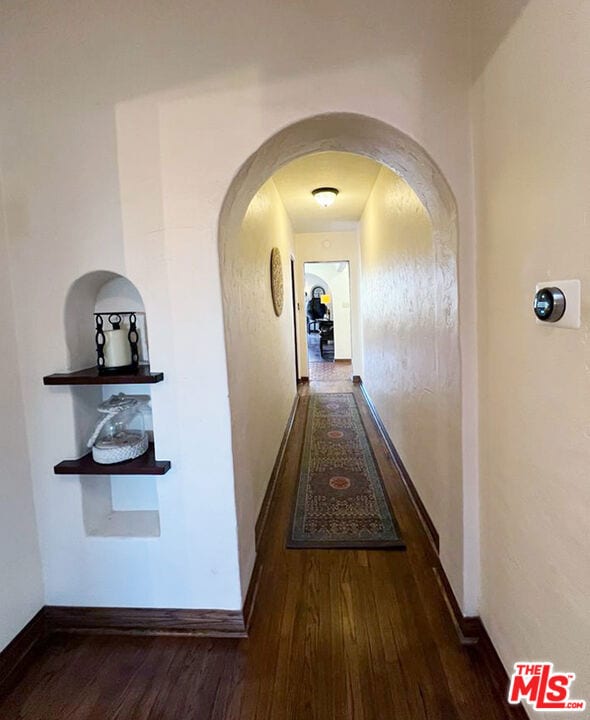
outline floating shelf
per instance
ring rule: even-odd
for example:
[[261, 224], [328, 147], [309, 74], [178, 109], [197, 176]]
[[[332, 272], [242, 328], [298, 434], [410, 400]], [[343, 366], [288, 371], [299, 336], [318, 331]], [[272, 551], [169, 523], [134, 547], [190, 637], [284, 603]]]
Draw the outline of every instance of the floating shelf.
[[119, 374], [99, 374], [98, 369], [94, 367], [68, 373], [58, 373], [46, 376], [43, 379], [44, 385], [58, 386], [71, 385], [88, 385], [153, 384], [161, 382], [164, 378], [163, 372], [152, 372], [148, 366], [140, 366], [136, 372], [130, 372]]
[[163, 475], [169, 471], [172, 463], [166, 460], [155, 460], [154, 444], [150, 442], [148, 451], [139, 457], [126, 462], [106, 465], [97, 463], [92, 459], [92, 452], [78, 459], [62, 461], [54, 467], [55, 474], [70, 475]]

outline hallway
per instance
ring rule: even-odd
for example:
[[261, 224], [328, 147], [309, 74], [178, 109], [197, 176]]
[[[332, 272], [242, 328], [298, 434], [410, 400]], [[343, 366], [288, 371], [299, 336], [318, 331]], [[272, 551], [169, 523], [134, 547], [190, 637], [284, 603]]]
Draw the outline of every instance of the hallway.
[[[523, 717], [520, 708], [509, 708], [492, 655], [486, 646], [460, 644], [433, 568], [440, 566], [400, 476], [391, 461], [358, 385], [346, 381], [301, 385], [299, 406], [259, 548], [259, 578], [248, 640], [173, 637], [55, 636], [13, 693], [0, 706], [1, 720], [103, 720], [128, 719], [181, 720], [188, 718], [231, 720], [504, 720]], [[310, 392], [354, 392], [406, 546], [407, 551], [289, 550], [285, 547]]]

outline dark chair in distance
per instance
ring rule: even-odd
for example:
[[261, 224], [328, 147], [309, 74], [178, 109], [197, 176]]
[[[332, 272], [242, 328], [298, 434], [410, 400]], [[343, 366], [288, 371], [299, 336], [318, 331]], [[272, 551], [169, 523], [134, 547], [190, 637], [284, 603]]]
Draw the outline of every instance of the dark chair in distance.
[[320, 354], [322, 359], [326, 359], [327, 351], [331, 345], [332, 351], [332, 360], [333, 358], [334, 332], [333, 321], [328, 321], [324, 320], [319, 322], [320, 344]]

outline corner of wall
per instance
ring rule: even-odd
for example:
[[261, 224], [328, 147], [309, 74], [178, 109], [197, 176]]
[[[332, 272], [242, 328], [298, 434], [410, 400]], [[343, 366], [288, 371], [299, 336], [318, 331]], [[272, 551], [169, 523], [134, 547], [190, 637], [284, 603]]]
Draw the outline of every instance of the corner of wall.
[[0, 356], [0, 374], [6, 381], [3, 385], [2, 414], [0, 418], [0, 483], [2, 487], [2, 502], [0, 506], [0, 594], [0, 650], [9, 643], [44, 604], [44, 584], [32, 482], [28, 453], [28, 445], [23, 402], [21, 373], [19, 365], [18, 343], [14, 323], [14, 302], [11, 289], [10, 256], [5, 218], [1, 176], [0, 178], [0, 333], [2, 337], [2, 352]]

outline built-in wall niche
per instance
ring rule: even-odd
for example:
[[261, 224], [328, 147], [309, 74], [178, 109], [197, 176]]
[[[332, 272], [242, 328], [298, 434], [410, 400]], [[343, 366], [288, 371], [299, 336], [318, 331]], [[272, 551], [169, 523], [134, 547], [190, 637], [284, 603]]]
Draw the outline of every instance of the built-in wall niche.
[[[83, 276], [74, 282], [69, 290], [64, 309], [64, 324], [67, 353], [66, 371], [56, 372], [44, 377], [44, 385], [87, 385], [154, 384], [163, 380], [163, 372], [153, 372], [150, 366], [148, 329], [148, 322], [143, 301], [137, 288], [126, 277], [107, 271], [96, 271]], [[137, 327], [138, 367], [132, 370], [119, 370], [99, 372], [97, 345], [97, 314], [100, 314], [102, 328], [108, 347], [111, 332], [116, 328], [115, 321], [120, 318], [117, 335], [127, 338], [132, 315]], [[102, 342], [106, 352], [104, 336]]]
[[[73, 283], [66, 299], [64, 314], [65, 340], [68, 358], [66, 371], [44, 376], [44, 384], [50, 386], [71, 386], [76, 443], [74, 458], [59, 462], [54, 468], [55, 474], [80, 476], [82, 491], [82, 509], [86, 535], [96, 537], [157, 537], [160, 533], [157, 484], [156, 476], [165, 474], [171, 467], [170, 461], [157, 460], [151, 411], [151, 385], [163, 381], [163, 373], [150, 370], [148, 320], [140, 292], [126, 277], [106, 271], [97, 271], [84, 276]], [[144, 443], [136, 452], [137, 456], [120, 462], [94, 454], [88, 442], [101, 417], [97, 407], [120, 393], [125, 393], [122, 402], [127, 403], [134, 399], [140, 410], [147, 437], [147, 452]], [[109, 368], [107, 372], [97, 366], [96, 331], [96, 313], [109, 322], [109, 317], [117, 324], [102, 326], [103, 330], [116, 329], [119, 340], [130, 331], [126, 322], [131, 315], [135, 323], [138, 367]], [[121, 433], [109, 436], [116, 439], [115, 444], [118, 449]], [[105, 452], [99, 443], [94, 449], [98, 452]]]
[[141, 478], [141, 480], [130, 480], [129, 476], [95, 477], [97, 476], [81, 477], [82, 491], [82, 507], [85, 532], [90, 537], [160, 537], [160, 530], [157, 484], [155, 478]]
[[[113, 334], [114, 323], [121, 328], [117, 331], [128, 353], [132, 347], [128, 338], [130, 330], [134, 328], [137, 353], [137, 365], [143, 367], [149, 366], [149, 351], [146, 316], [144, 305], [142, 299], [134, 285], [123, 277], [117, 277], [108, 281], [100, 288], [96, 301], [94, 310], [95, 326], [95, 341], [96, 339], [97, 321], [104, 329], [104, 334]], [[102, 357], [103, 361], [108, 357], [109, 343], [108, 340]], [[121, 362], [126, 362], [130, 357]]]

